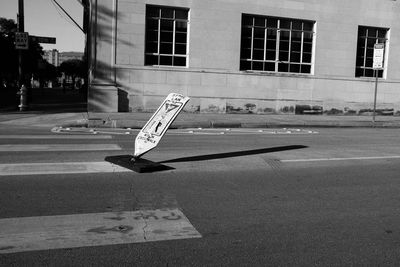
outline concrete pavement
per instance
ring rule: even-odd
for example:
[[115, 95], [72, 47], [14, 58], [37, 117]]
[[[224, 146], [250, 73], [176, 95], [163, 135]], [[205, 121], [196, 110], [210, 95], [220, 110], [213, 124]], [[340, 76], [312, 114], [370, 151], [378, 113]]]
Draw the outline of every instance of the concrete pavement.
[[[210, 114], [188, 113], [181, 113], [170, 128], [259, 128], [294, 127], [367, 127], [390, 128], [400, 128], [400, 116], [377, 116], [375, 124], [372, 121], [372, 116], [352, 116], [342, 115], [338, 116], [328, 115], [278, 115], [234, 114]], [[6, 125], [50, 127], [56, 126], [71, 127], [112, 128], [142, 128], [148, 119], [151, 117], [152, 113], [103, 113], [81, 112], [59, 112], [55, 109], [50, 112], [33, 111], [19, 112], [4, 112], [0, 113], [0, 124]]]

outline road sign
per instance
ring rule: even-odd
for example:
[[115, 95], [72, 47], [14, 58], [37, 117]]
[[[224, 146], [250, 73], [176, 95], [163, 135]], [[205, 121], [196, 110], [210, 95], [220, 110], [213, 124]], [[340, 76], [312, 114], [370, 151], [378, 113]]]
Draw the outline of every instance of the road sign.
[[56, 39], [55, 37], [51, 37], [35, 36], [31, 36], [29, 37], [33, 40], [31, 41], [37, 41], [35, 42], [41, 43], [56, 44]]
[[377, 70], [382, 69], [383, 69], [384, 50], [384, 44], [380, 43], [374, 45], [373, 60], [373, 69]]
[[27, 50], [29, 47], [29, 34], [26, 32], [16, 32], [15, 35], [15, 47], [16, 49]]
[[179, 113], [190, 99], [180, 94], [170, 93], [161, 105], [146, 124], [141, 130], [138, 134], [135, 140], [135, 147], [134, 158], [138, 158], [144, 154], [157, 146], [159, 142], [166, 132], [168, 128], [175, 119]]

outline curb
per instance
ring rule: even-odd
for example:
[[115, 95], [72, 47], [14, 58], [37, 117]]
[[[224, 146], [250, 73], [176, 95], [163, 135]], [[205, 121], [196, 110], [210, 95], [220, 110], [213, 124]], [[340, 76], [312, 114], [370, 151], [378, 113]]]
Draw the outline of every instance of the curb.
[[[202, 128], [296, 128], [300, 127], [317, 128], [400, 128], [400, 124], [391, 122], [376, 122], [375, 124], [371, 121], [317, 121], [285, 122], [241, 122], [219, 121], [211, 121], [176, 121], [171, 124], [170, 129]], [[63, 124], [62, 127], [76, 127], [99, 128], [122, 128], [141, 129], [145, 125], [147, 121], [126, 119], [106, 119], [92, 118], [94, 119], [82, 120]]]

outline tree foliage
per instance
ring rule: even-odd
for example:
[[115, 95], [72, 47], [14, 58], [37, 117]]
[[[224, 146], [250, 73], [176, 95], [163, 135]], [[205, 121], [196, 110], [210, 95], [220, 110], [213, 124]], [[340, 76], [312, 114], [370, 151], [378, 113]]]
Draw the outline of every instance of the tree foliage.
[[[9, 83], [15, 83], [18, 77], [18, 52], [15, 48], [15, 32], [17, 32], [17, 25], [15, 21], [11, 19], [4, 18], [0, 18], [0, 80], [5, 80]], [[29, 40], [29, 50], [21, 50], [22, 56], [22, 68], [24, 75], [23, 79], [28, 80], [32, 75], [37, 75], [39, 68], [39, 62], [42, 60], [43, 50], [39, 43]]]
[[63, 61], [59, 67], [59, 71], [62, 72], [63, 72], [67, 75], [73, 77], [77, 77], [84, 78], [86, 74], [86, 70], [84, 61], [79, 59], [71, 59], [69, 60]]

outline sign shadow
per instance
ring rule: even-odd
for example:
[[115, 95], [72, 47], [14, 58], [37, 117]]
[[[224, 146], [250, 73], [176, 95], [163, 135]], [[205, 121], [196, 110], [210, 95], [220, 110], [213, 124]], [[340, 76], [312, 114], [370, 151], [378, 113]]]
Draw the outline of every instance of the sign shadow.
[[293, 150], [307, 148], [307, 146], [301, 145], [291, 145], [287, 146], [283, 146], [250, 150], [238, 151], [222, 153], [201, 155], [195, 156], [177, 158], [163, 161], [159, 162], [155, 162], [148, 160], [140, 158], [133, 161], [133, 155], [126, 155], [108, 156], [104, 159], [106, 161], [125, 168], [139, 173], [146, 173], [157, 172], [176, 169], [170, 166], [164, 165], [166, 163], [174, 163], [185, 162], [202, 161], [218, 159], [237, 157], [253, 155], [271, 153], [276, 152]]

